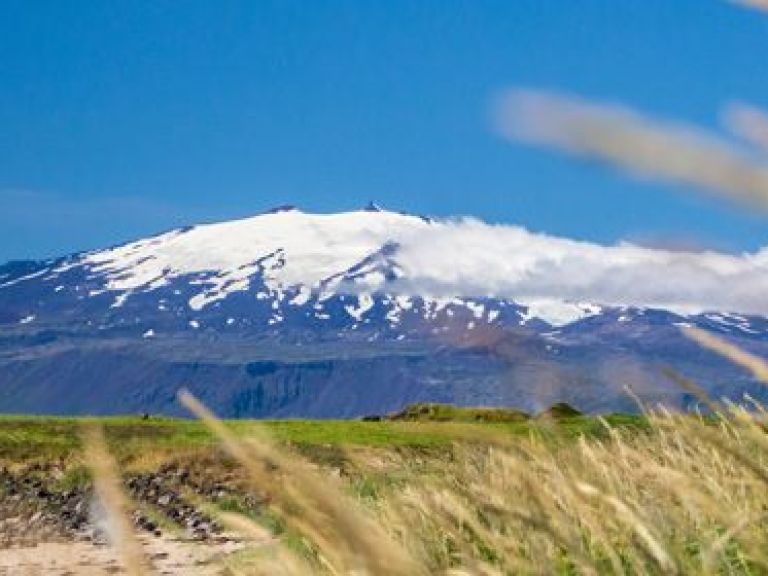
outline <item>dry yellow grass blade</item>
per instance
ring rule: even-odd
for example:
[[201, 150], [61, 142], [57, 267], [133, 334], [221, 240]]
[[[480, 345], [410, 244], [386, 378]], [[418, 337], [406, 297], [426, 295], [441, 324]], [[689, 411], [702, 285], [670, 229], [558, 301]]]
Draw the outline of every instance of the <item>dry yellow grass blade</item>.
[[268, 544], [275, 543], [276, 539], [271, 535], [269, 531], [242, 515], [228, 512], [216, 512], [215, 516], [224, 526], [234, 531], [256, 544]]
[[768, 210], [768, 165], [725, 140], [693, 127], [654, 121], [627, 108], [616, 105], [593, 103], [562, 94], [533, 90], [510, 90], [499, 99], [496, 117], [497, 129], [507, 138], [562, 150], [574, 154], [599, 160], [639, 174], [692, 184], [728, 197]]
[[216, 511], [211, 511], [211, 515], [215, 516], [224, 526], [250, 541], [249, 551], [257, 551], [261, 552], [256, 563], [252, 562], [247, 566], [239, 567], [233, 559], [226, 559], [224, 563], [227, 569], [234, 574], [248, 574], [248, 576], [287, 576], [311, 573], [310, 567], [285, 548], [278, 538], [274, 537], [270, 532], [243, 515], [228, 512]]
[[271, 504], [291, 526], [307, 537], [318, 546], [321, 563], [326, 563], [333, 571], [380, 575], [387, 574], [409, 576], [423, 573], [422, 569], [378, 524], [357, 509], [356, 505], [344, 494], [330, 485], [327, 480], [273, 445], [265, 432], [254, 429], [247, 442], [238, 438], [209, 410], [187, 391], [180, 391], [179, 401], [199, 418], [219, 439], [227, 451], [244, 466], [254, 484], [269, 495]]
[[734, 4], [741, 5], [741, 6], [758, 10], [768, 12], [768, 0], [729, 0]]
[[575, 487], [585, 495], [600, 498], [610, 505], [617, 514], [621, 518], [633, 529], [647, 550], [658, 564], [662, 572], [675, 575], [678, 571], [672, 559], [658, 540], [652, 533], [649, 527], [639, 519], [636, 513], [616, 496], [602, 493], [599, 489], [585, 482], [578, 482]]
[[82, 431], [85, 461], [92, 473], [95, 493], [104, 510], [111, 544], [116, 548], [124, 569], [129, 576], [140, 576], [149, 573], [145, 557], [127, 514], [128, 504], [123, 492], [117, 464], [108, 451], [101, 426], [86, 426]]
[[736, 102], [728, 105], [723, 111], [723, 122], [728, 129], [735, 135], [754, 145], [763, 152], [768, 152], [768, 113], [761, 109], [744, 103]]
[[736, 522], [718, 538], [712, 543], [708, 549], [704, 551], [702, 563], [708, 572], [715, 572], [715, 562], [716, 558], [722, 555], [727, 546], [739, 533], [743, 531], [750, 525], [766, 518], [766, 513], [755, 517], [745, 517]]
[[677, 371], [669, 367], [664, 367], [661, 371], [663, 375], [687, 392], [691, 393], [701, 404], [709, 409], [712, 414], [719, 414], [723, 409], [723, 407], [711, 399], [704, 389], [691, 380], [678, 373]]
[[734, 363], [739, 365], [749, 370], [753, 375], [757, 379], [763, 383], [768, 385], [768, 363], [755, 355], [751, 354], [732, 344], [710, 333], [698, 328], [692, 327], [683, 327], [681, 329], [686, 336], [701, 346], [720, 354]]

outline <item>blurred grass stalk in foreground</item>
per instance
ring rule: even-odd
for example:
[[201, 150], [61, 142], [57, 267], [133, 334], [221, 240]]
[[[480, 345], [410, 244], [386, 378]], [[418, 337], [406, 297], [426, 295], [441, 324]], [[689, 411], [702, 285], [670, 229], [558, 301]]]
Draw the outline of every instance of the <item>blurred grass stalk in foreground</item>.
[[729, 127], [758, 148], [752, 149], [692, 126], [676, 123], [655, 121], [628, 108], [614, 104], [594, 103], [570, 95], [531, 89], [514, 89], [506, 92], [497, 101], [494, 120], [497, 130], [507, 139], [556, 149], [575, 155], [593, 159], [642, 175], [691, 184], [734, 200], [768, 210], [768, 157], [761, 154], [768, 137], [768, 122], [765, 115], [756, 108], [733, 104], [724, 115]]
[[267, 494], [271, 504], [285, 520], [319, 547], [319, 555], [323, 564], [334, 573], [360, 572], [373, 574], [414, 575], [423, 573], [418, 564], [412, 560], [402, 547], [394, 540], [369, 516], [358, 509], [356, 503], [301, 461], [275, 446], [264, 429], [258, 430], [246, 441], [234, 435], [223, 422], [187, 391], [180, 391], [179, 401], [204, 422], [209, 429], [218, 437], [231, 456], [247, 469], [255, 487]]
[[129, 504], [124, 494], [117, 464], [107, 448], [102, 427], [94, 424], [84, 426], [82, 433], [85, 463], [89, 467], [93, 480], [95, 494], [101, 511], [104, 515], [103, 521], [106, 528], [110, 543], [117, 551], [124, 569], [129, 576], [141, 576], [147, 573], [147, 565], [139, 542], [134, 532], [132, 523], [128, 516]]
[[741, 5], [741, 6], [758, 10], [768, 12], [768, 0], [729, 0], [734, 4]]

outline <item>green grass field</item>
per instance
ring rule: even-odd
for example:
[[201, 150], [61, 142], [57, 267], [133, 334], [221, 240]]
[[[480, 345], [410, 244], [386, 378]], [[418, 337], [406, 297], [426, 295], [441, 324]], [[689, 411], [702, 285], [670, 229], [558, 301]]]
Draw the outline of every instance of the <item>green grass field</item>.
[[[547, 438], [574, 438], [580, 435], [599, 436], [607, 431], [601, 419], [581, 415], [553, 420], [529, 419], [478, 421], [473, 409], [441, 408], [436, 419], [363, 421], [357, 420], [231, 420], [225, 423], [239, 436], [248, 437], [256, 427], [267, 431], [275, 441], [302, 446], [350, 446], [430, 448], [450, 445], [460, 438], [471, 438], [490, 433], [513, 437], [536, 435]], [[213, 446], [217, 442], [203, 424], [196, 420], [153, 417], [147, 420], [137, 417], [82, 417], [0, 416], [0, 461], [11, 464], [37, 460], [68, 459], [80, 450], [80, 431], [84, 425], [96, 423], [103, 425], [111, 450], [123, 460], [153, 451], [191, 450]], [[602, 419], [612, 426], [641, 428], [645, 426], [644, 418], [635, 415], [613, 414]]]

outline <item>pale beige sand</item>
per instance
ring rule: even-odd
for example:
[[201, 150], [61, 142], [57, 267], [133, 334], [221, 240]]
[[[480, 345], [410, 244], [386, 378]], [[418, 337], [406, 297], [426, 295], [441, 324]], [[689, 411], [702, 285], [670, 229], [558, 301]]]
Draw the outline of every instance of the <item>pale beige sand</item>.
[[[90, 542], [43, 542], [33, 546], [13, 547], [0, 550], [0, 576], [101, 576], [122, 573], [115, 551], [108, 545], [95, 545]], [[168, 536], [158, 537], [141, 537], [145, 554], [152, 564], [153, 574], [173, 576], [214, 576], [222, 573], [220, 559], [244, 547], [241, 542], [229, 539], [214, 543], [182, 540]]]

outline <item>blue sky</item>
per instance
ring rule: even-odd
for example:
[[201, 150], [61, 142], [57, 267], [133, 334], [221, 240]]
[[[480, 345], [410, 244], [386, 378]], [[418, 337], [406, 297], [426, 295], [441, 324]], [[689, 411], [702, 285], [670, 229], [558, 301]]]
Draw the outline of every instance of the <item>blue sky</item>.
[[716, 129], [720, 107], [736, 99], [768, 107], [768, 17], [718, 0], [619, 2], [612, 0], [322, 1], [122, 2], [6, 0], [0, 4], [0, 259], [40, 257], [107, 245], [187, 223], [245, 216], [285, 202], [324, 212], [357, 208], [372, 199], [389, 208], [438, 215], [473, 215], [489, 221], [521, 224], [532, 230], [608, 243], [623, 239], [711, 246], [731, 251], [752, 250], [768, 243], [768, 219], [678, 186], [638, 180], [602, 167], [504, 141], [491, 129], [489, 109], [496, 94], [513, 85], [572, 92], [593, 99], [622, 102], [647, 113]]

